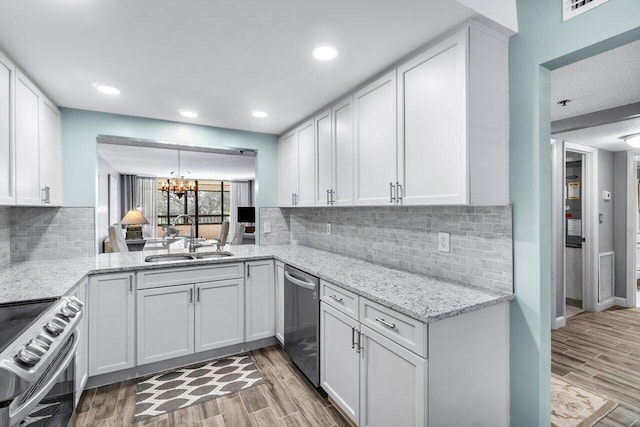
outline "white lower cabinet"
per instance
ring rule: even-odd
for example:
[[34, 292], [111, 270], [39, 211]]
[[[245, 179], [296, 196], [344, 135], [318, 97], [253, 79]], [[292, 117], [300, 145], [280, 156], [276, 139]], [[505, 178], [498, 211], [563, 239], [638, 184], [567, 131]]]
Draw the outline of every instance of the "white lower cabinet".
[[275, 336], [275, 299], [274, 260], [266, 260], [262, 261], [246, 262], [245, 289], [246, 293], [245, 300], [246, 326], [245, 339], [247, 342], [270, 337]]
[[204, 351], [244, 342], [244, 288], [242, 278], [201, 283], [196, 284], [195, 290], [196, 294], [195, 317], [195, 352]]
[[284, 332], [285, 328], [284, 323], [284, 266], [282, 262], [275, 262], [275, 308], [276, 330], [275, 336], [282, 345], [284, 345]]
[[321, 334], [320, 341], [321, 357], [320, 362], [321, 386], [355, 423], [359, 425], [360, 407], [359, 387], [360, 383], [360, 362], [358, 350], [356, 346], [356, 336], [359, 324], [357, 321], [331, 307], [325, 303], [321, 301], [320, 320], [320, 328]]
[[426, 360], [361, 324], [360, 351], [360, 426], [426, 426], [426, 420], [427, 396], [425, 388], [426, 380]]
[[74, 294], [74, 296], [84, 304], [83, 316], [77, 328], [78, 334], [78, 345], [75, 358], [75, 400], [74, 404], [77, 405], [86, 384], [88, 377], [88, 336], [87, 332], [88, 318], [87, 291], [87, 281], [85, 280], [79, 285]]
[[89, 301], [88, 305], [89, 323], [89, 376], [108, 373], [133, 367], [135, 363], [134, 357], [135, 317], [134, 273], [121, 273], [92, 276], [89, 281]]
[[137, 361], [139, 365], [173, 358], [193, 353], [194, 349], [194, 285], [180, 285], [167, 287], [141, 290], [137, 292]]

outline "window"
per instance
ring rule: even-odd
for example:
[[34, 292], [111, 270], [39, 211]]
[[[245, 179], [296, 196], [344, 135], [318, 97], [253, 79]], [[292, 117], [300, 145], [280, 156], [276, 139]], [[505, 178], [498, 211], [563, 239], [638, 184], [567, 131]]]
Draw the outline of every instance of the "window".
[[[230, 209], [230, 195], [231, 183], [226, 181], [213, 181], [205, 180], [195, 181], [196, 190], [180, 197], [162, 190], [162, 183], [167, 184], [167, 178], [158, 179], [158, 193], [157, 202], [158, 222], [159, 226], [172, 224], [176, 217], [181, 214], [189, 214], [196, 220], [196, 235], [199, 236], [199, 226], [209, 224], [219, 224], [229, 219]], [[178, 224], [188, 224], [187, 220], [181, 219]]]

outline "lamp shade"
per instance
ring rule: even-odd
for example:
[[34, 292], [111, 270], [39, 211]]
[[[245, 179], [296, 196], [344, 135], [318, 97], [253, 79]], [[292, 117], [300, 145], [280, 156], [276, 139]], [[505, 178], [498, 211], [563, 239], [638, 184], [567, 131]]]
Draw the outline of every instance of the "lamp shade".
[[147, 220], [140, 211], [136, 210], [129, 210], [120, 223], [123, 225], [131, 225], [148, 224]]

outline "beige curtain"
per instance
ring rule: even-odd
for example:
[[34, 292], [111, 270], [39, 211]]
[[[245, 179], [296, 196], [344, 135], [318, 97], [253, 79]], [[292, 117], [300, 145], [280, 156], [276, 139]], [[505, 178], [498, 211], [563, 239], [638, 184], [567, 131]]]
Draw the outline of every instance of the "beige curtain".
[[157, 236], [157, 177], [147, 177], [137, 176], [135, 186], [135, 200], [136, 208], [139, 208], [149, 223], [149, 224], [142, 226], [143, 233], [143, 237], [148, 238], [156, 238]]

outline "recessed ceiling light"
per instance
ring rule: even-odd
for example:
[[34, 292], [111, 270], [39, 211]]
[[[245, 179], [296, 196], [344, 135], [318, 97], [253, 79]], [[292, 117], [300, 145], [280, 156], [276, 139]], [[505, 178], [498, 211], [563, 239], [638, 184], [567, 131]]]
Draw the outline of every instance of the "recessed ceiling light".
[[253, 117], [260, 118], [264, 118], [268, 117], [268, 113], [263, 111], [253, 111], [252, 114]]
[[110, 95], [118, 95], [121, 93], [120, 90], [112, 86], [94, 83], [93, 85], [99, 92]]
[[338, 54], [338, 51], [333, 45], [325, 44], [321, 44], [314, 48], [312, 53], [315, 58], [323, 61], [335, 59]]
[[198, 117], [198, 113], [197, 112], [181, 110], [181, 111], [178, 112], [184, 117], [191, 118], [196, 118]]
[[640, 134], [635, 134], [624, 138], [625, 142], [630, 146], [636, 148], [640, 148]]

